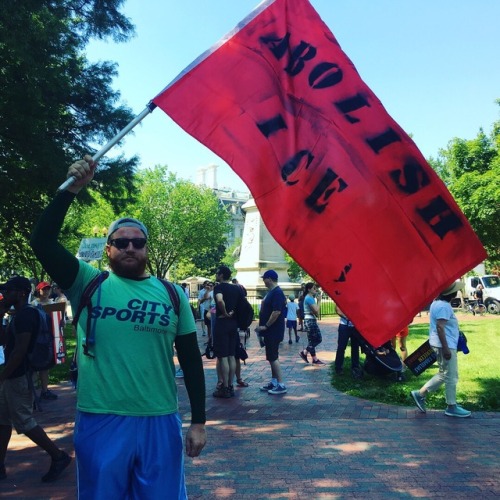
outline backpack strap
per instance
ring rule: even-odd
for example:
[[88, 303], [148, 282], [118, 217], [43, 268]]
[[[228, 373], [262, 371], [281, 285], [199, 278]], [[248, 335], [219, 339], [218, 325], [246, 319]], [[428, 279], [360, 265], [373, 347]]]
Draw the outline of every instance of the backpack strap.
[[[77, 309], [72, 322], [76, 329], [80, 315], [85, 307], [88, 311], [86, 329], [86, 339], [83, 345], [84, 353], [85, 355], [90, 356], [89, 349], [89, 344], [92, 345], [95, 343], [95, 329], [96, 319], [93, 325], [91, 321], [92, 299], [93, 294], [98, 290], [99, 291], [98, 304], [100, 303], [100, 287], [103, 281], [107, 279], [109, 275], [109, 271], [103, 271], [89, 282], [82, 295]], [[180, 300], [178, 292], [174, 284], [169, 281], [158, 278], [167, 291], [175, 313], [178, 317], [180, 310]]]
[[93, 332], [95, 337], [95, 321], [93, 326], [91, 322], [92, 296], [98, 288], [100, 293], [100, 287], [103, 281], [107, 279], [109, 275], [109, 271], [103, 271], [92, 279], [87, 285], [82, 295], [72, 322], [73, 326], [77, 328], [79, 318], [84, 308], [87, 308], [88, 313], [87, 316], [85, 343], [83, 344], [84, 354], [90, 356], [87, 344], [95, 342], [95, 338], [89, 339], [89, 335]]
[[163, 285], [167, 291], [175, 313], [178, 317], [180, 312], [180, 300], [178, 292], [174, 284], [170, 281], [158, 278]]

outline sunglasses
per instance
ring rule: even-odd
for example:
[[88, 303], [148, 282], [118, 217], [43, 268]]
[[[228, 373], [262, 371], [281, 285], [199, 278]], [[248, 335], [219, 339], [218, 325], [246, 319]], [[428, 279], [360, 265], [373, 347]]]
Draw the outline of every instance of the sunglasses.
[[118, 238], [110, 240], [109, 244], [115, 247], [120, 250], [123, 250], [127, 248], [131, 242], [134, 248], [135, 249], [143, 249], [147, 242], [146, 238]]

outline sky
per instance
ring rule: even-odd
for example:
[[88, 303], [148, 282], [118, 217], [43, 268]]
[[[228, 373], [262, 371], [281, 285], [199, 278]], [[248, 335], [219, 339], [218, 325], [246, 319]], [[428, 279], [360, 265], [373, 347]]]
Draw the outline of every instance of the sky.
[[[473, 139], [481, 128], [488, 134], [492, 124], [500, 119], [500, 107], [494, 101], [500, 97], [500, 52], [498, 46], [498, 21], [500, 17], [500, 0], [479, 0], [472, 2], [450, 0], [309, 0], [330, 29], [366, 84], [370, 87], [392, 117], [413, 139], [426, 158], [433, 157], [454, 138]], [[258, 5], [259, 0], [192, 0], [183, 2], [160, 0], [125, 0], [122, 11], [136, 27], [136, 36], [126, 43], [92, 42], [86, 51], [89, 61], [107, 60], [117, 62], [119, 75], [113, 82], [113, 88], [120, 92], [122, 100], [136, 115], [190, 63], [229, 32]], [[138, 154], [143, 168], [165, 165], [180, 177], [196, 182], [198, 169], [217, 164], [218, 187], [246, 191], [245, 185], [223, 160], [186, 133], [158, 108], [149, 115], [124, 139], [123, 144], [108, 153]]]

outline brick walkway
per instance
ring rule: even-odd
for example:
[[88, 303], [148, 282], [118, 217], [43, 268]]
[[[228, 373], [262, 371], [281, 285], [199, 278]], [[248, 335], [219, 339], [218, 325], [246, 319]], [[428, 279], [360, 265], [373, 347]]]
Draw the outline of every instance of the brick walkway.
[[[207, 388], [208, 445], [198, 459], [186, 459], [188, 491], [191, 499], [337, 499], [360, 498], [380, 499], [429, 498], [500, 498], [499, 459], [500, 413], [474, 413], [471, 419], [449, 419], [440, 411], [431, 411], [423, 416], [413, 406], [395, 407], [361, 400], [336, 392], [329, 384], [329, 367], [308, 366], [299, 358], [297, 345], [283, 344], [280, 355], [289, 392], [282, 396], [271, 396], [258, 390], [259, 386], [268, 381], [270, 371], [253, 333], [248, 350], [250, 356], [242, 375], [250, 384], [250, 388], [238, 389], [235, 399], [215, 400], [211, 395], [215, 382], [215, 362], [205, 360]], [[47, 456], [23, 436], [14, 435], [7, 456], [8, 478], [0, 483], [0, 498], [35, 500], [76, 498], [74, 464], [56, 483], [46, 485], [39, 482], [49, 465]], [[58, 401], [45, 403], [44, 412], [37, 414], [38, 421], [59, 445], [72, 453], [72, 424], [75, 400], [74, 393], [67, 383], [52, 388], [60, 395]], [[331, 319], [321, 322], [324, 341], [318, 354], [321, 359], [330, 362], [334, 359], [336, 344], [336, 323]], [[188, 410], [185, 390], [180, 380], [179, 399], [182, 413]], [[189, 422], [189, 415], [184, 414], [184, 422]]]

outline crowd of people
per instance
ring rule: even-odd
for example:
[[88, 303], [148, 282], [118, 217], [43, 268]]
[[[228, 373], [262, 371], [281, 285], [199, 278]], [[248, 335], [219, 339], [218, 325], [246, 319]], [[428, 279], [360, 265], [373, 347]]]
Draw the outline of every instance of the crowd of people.
[[[0, 342], [4, 347], [5, 362], [0, 374], [0, 480], [7, 476], [5, 462], [12, 429], [24, 434], [46, 451], [51, 458], [50, 468], [41, 480], [45, 482], [55, 481], [72, 462], [69, 454], [55, 445], [35, 420], [25, 360], [39, 328], [33, 306], [69, 301], [80, 308], [76, 326], [78, 378], [75, 435], [79, 499], [92, 499], [106, 495], [122, 498], [159, 498], [166, 489], [177, 498], [186, 498], [181, 420], [178, 413], [176, 376], [183, 376], [191, 407], [191, 422], [184, 443], [186, 456], [197, 457], [205, 446], [205, 379], [195, 319], [187, 285], [179, 286], [153, 277], [146, 272], [149, 231], [140, 220], [127, 217], [112, 222], [108, 230], [105, 250], [110, 271], [105, 273], [76, 258], [60, 244], [58, 236], [69, 208], [77, 195], [93, 178], [95, 163], [87, 156], [69, 167], [67, 175], [75, 177], [76, 182], [53, 199], [42, 214], [33, 232], [30, 245], [46, 272], [57, 283], [39, 282], [34, 289], [28, 279], [16, 275], [1, 286], [0, 313], [3, 319]], [[288, 344], [298, 343], [301, 335], [307, 335], [307, 345], [297, 353], [305, 363], [317, 366], [326, 365], [316, 355], [323, 336], [318, 321], [321, 317], [319, 286], [312, 282], [303, 285], [299, 294], [286, 296], [280, 286], [277, 271], [268, 268], [261, 277], [267, 291], [261, 302], [255, 330], [261, 341], [270, 370], [270, 380], [258, 388], [275, 397], [288, 392], [279, 358], [280, 348], [288, 328]], [[230, 268], [220, 264], [215, 273], [215, 281], [205, 281], [196, 298], [203, 338], [212, 346], [216, 358], [217, 384], [212, 394], [214, 398], [229, 399], [235, 395], [235, 386], [243, 388], [250, 386], [242, 377], [241, 352], [249, 332], [238, 327], [239, 302], [247, 293], [245, 287], [232, 278]], [[459, 287], [455, 284], [442, 292], [430, 307], [430, 343], [436, 354], [440, 372], [411, 395], [420, 411], [425, 412], [425, 396], [445, 384], [447, 417], [468, 417], [471, 413], [456, 403], [458, 323], [450, 305]], [[337, 353], [334, 365], [336, 375], [342, 375], [346, 349], [350, 342], [351, 370], [354, 379], [363, 376], [359, 357], [361, 336], [351, 320], [337, 307], [340, 318]], [[48, 386], [48, 373], [39, 372], [42, 399], [58, 399]], [[405, 359], [407, 328], [393, 339]], [[385, 346], [375, 353], [384, 355]], [[180, 365], [176, 372], [175, 356]]]

